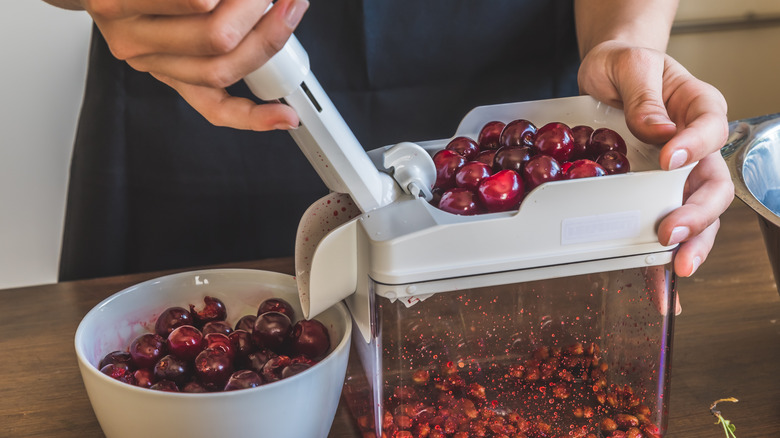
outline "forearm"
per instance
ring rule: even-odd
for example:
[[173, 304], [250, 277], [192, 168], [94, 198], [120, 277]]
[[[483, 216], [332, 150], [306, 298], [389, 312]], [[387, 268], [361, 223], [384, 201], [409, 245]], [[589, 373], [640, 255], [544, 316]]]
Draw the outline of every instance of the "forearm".
[[621, 41], [639, 47], [646, 47], [665, 52], [672, 24], [677, 10], [678, 0], [575, 0], [575, 15], [580, 54], [582, 58], [594, 47], [603, 41], [614, 40]]
[[47, 3], [52, 5], [63, 9], [74, 10], [83, 10], [84, 8], [81, 0], [43, 0]]

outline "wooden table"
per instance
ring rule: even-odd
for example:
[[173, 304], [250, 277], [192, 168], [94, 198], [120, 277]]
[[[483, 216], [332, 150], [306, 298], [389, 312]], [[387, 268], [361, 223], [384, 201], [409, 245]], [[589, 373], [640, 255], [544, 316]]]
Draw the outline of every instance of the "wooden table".
[[[736, 423], [739, 438], [780, 437], [780, 301], [754, 213], [736, 200], [722, 218], [722, 225], [716, 245], [709, 258], [693, 278], [678, 280], [684, 312], [676, 319], [668, 437], [722, 437], [723, 433], [709, 412], [710, 403], [722, 397], [737, 397], [740, 403], [719, 405], [725, 417]], [[0, 291], [0, 437], [103, 437], [90, 405], [78, 370], [73, 344], [74, 333], [81, 318], [102, 299], [132, 284], [158, 276], [162, 273], [141, 274], [5, 290]], [[331, 438], [353, 438], [359, 436], [346, 409], [342, 405], [332, 427]], [[229, 265], [292, 273], [292, 261], [287, 258]]]

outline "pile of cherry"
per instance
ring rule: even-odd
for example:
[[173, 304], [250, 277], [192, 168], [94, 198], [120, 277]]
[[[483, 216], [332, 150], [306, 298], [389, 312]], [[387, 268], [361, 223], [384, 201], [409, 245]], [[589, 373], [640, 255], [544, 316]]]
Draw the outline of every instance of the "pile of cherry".
[[564, 348], [553, 346], [541, 346], [525, 358], [519, 358], [514, 363], [498, 365], [447, 362], [436, 366], [417, 369], [394, 386], [385, 387], [387, 396], [381, 423], [382, 433], [377, 433], [371, 415], [361, 415], [356, 419], [364, 438], [474, 438], [661, 438], [661, 431], [653, 422], [653, 412], [645, 403], [641, 394], [629, 385], [610, 384], [607, 380], [609, 366], [602, 358], [597, 344], [576, 342]]
[[198, 310], [190, 303], [189, 310], [183, 307], [170, 307], [164, 310], [156, 320], [154, 331], [142, 334], [133, 340], [126, 351], [113, 351], [104, 356], [98, 365], [101, 372], [122, 382], [146, 388], [165, 391], [194, 393], [235, 390], [255, 387], [297, 374], [309, 368], [325, 357], [331, 345], [327, 328], [317, 320], [302, 320], [294, 323], [294, 311], [287, 301], [272, 297], [260, 303], [256, 315], [249, 314], [241, 317], [234, 326], [226, 322], [227, 312], [225, 305], [217, 298], [205, 296], [203, 309]]
[[456, 214], [467, 215], [505, 211], [516, 209], [529, 191], [546, 182], [625, 173], [630, 170], [625, 141], [616, 131], [603, 127], [595, 129], [586, 125], [570, 127], [564, 123], [552, 122], [538, 128], [529, 120], [518, 119], [506, 124], [499, 121], [491, 121], [483, 126], [476, 140], [465, 136], [456, 137], [443, 149], [435, 153], [433, 157], [437, 173], [432, 204], [445, 211]]

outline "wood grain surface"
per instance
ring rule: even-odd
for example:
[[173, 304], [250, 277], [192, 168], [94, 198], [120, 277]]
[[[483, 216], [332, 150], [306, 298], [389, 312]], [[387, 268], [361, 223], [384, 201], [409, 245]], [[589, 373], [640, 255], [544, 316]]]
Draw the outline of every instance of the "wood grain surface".
[[[724, 434], [709, 411], [710, 404], [718, 398], [736, 397], [740, 402], [719, 405], [723, 414], [736, 425], [738, 438], [759, 438], [780, 437], [780, 301], [755, 214], [736, 200], [724, 215], [715, 248], [694, 277], [679, 279], [678, 285], [684, 312], [675, 320], [668, 438], [720, 437]], [[73, 343], [75, 331], [81, 318], [102, 299], [132, 284], [161, 275], [157, 272], [5, 290], [0, 291], [0, 437], [103, 437], [91, 408], [78, 369]], [[337, 413], [329, 438], [359, 438], [347, 409], [342, 405]], [[274, 259], [221, 266], [256, 268], [288, 273], [293, 272], [292, 259]]]

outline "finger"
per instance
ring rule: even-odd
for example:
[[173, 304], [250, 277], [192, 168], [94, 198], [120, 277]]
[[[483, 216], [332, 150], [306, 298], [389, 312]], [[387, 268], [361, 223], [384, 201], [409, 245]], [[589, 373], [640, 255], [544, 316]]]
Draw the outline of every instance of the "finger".
[[726, 142], [728, 134], [727, 104], [722, 95], [713, 87], [697, 79], [685, 72], [683, 78], [677, 80], [682, 85], [670, 84], [670, 95], [667, 101], [670, 115], [678, 123], [679, 131], [662, 149], [659, 157], [662, 167], [668, 169], [678, 168], [690, 163], [699, 160], [720, 149]]
[[85, 8], [91, 15], [113, 19], [141, 15], [183, 15], [205, 13], [211, 11], [219, 4], [220, 0], [104, 0], [86, 0], [85, 4]]
[[663, 96], [663, 89], [664, 57], [661, 53], [644, 49], [627, 51], [624, 58], [615, 70], [615, 85], [622, 99], [626, 122], [628, 127], [637, 138], [648, 143], [662, 143], [669, 140], [677, 130], [677, 126], [668, 115]]
[[684, 204], [667, 215], [660, 223], [658, 229], [658, 240], [665, 245], [672, 245], [683, 242], [707, 229], [729, 206], [733, 199], [734, 190], [728, 169], [719, 152], [715, 152], [698, 163], [689, 176], [688, 181], [690, 194], [686, 198]]
[[283, 47], [308, 6], [307, 0], [280, 0], [269, 10], [236, 48], [228, 54], [217, 56], [206, 56], [148, 55], [128, 60], [131, 66], [140, 71], [153, 72], [195, 85], [201, 85], [213, 88], [224, 88], [236, 82], [265, 63]]
[[143, 16], [124, 27], [122, 38], [134, 44], [123, 53], [115, 53], [121, 60], [151, 54], [193, 55], [201, 56], [225, 54], [235, 49], [262, 17], [271, 0], [223, 0], [210, 14], [195, 14], [184, 16]]
[[223, 89], [217, 89], [188, 84], [165, 76], [153, 75], [154, 77], [172, 87], [197, 111], [211, 123], [217, 126], [223, 126], [246, 130], [265, 131], [276, 129], [291, 129], [299, 124], [298, 116], [292, 108], [286, 105], [277, 103], [257, 104], [249, 99], [231, 96]]
[[675, 256], [674, 263], [674, 268], [676, 273], [681, 276], [686, 277], [692, 276], [706, 259], [712, 248], [721, 222], [718, 219], [696, 236], [681, 244]]

